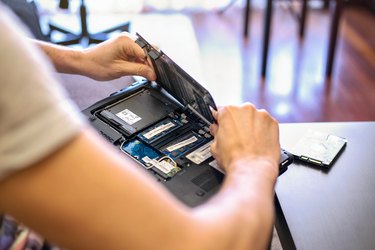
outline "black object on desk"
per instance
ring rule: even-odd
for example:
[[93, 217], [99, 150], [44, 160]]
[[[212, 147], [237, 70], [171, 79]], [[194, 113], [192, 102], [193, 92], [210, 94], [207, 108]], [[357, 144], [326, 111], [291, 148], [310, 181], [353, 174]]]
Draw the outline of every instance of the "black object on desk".
[[[66, 38], [65, 40], [55, 42], [56, 44], [67, 45], [80, 44], [83, 39], [87, 39], [87, 44], [98, 43], [102, 42], [108, 39], [108, 35], [113, 32], [118, 31], [128, 31], [130, 26], [130, 22], [126, 22], [122, 24], [113, 27], [94, 34], [89, 33], [88, 29], [87, 20], [87, 8], [84, 0], [80, 0], [80, 14], [81, 32], [80, 34], [76, 34], [66, 29], [50, 23], [49, 26], [50, 30], [50, 34], [55, 31], [61, 32], [61, 33], [65, 34]], [[60, 2], [60, 7], [64, 8], [68, 8], [69, 2], [65, 0]]]
[[375, 243], [375, 166], [375, 122], [346, 122], [342, 123], [322, 123], [284, 124], [280, 125], [281, 145], [287, 149], [292, 148], [308, 129], [345, 137], [349, 143], [332, 167], [327, 172], [316, 168], [311, 168], [304, 164], [293, 163], [286, 172], [278, 180], [276, 187], [276, 208], [277, 212], [276, 227], [284, 249], [375, 249]]

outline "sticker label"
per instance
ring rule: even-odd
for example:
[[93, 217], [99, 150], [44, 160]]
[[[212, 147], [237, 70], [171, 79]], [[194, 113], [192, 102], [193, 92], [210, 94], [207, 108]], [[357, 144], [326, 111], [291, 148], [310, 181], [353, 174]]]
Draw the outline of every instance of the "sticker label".
[[213, 141], [211, 141], [206, 144], [202, 146], [193, 152], [187, 155], [186, 158], [187, 158], [196, 164], [200, 164], [212, 156], [210, 149], [211, 144], [212, 146]]
[[127, 109], [123, 110], [115, 115], [124, 121], [128, 124], [131, 125], [137, 122], [142, 119], [142, 118], [137, 115], [129, 110]]
[[150, 139], [163, 132], [175, 126], [175, 124], [171, 122], [170, 122], [166, 124], [164, 124], [148, 132], [143, 135], [145, 138]]
[[169, 152], [171, 152], [185, 146], [195, 142], [198, 140], [197, 137], [194, 136], [190, 137], [190, 138], [180, 142], [174, 145], [170, 146], [166, 148]]

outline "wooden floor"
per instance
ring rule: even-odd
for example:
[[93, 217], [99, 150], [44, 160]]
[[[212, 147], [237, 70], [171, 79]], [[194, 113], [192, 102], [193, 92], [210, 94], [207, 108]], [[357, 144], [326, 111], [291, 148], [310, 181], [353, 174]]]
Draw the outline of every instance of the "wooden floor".
[[324, 74], [330, 19], [330, 12], [316, 9], [309, 12], [307, 24], [307, 32], [304, 41], [299, 41], [297, 34], [297, 24], [286, 9], [281, 5], [276, 5], [274, 16], [268, 68], [268, 74], [265, 80], [261, 79], [260, 72], [263, 26], [263, 9], [256, 9], [251, 12], [250, 35], [248, 40], [242, 39], [242, 9], [234, 6], [221, 15], [214, 12], [196, 13], [189, 14], [194, 27], [200, 48], [203, 68], [207, 86], [213, 94], [219, 105], [234, 104], [245, 102], [253, 102], [257, 107], [266, 109], [281, 122], [351, 121], [375, 120], [375, 27], [375, 15], [363, 9], [348, 8], [345, 12], [341, 25], [341, 33], [338, 43], [334, 73], [331, 81], [325, 81]]

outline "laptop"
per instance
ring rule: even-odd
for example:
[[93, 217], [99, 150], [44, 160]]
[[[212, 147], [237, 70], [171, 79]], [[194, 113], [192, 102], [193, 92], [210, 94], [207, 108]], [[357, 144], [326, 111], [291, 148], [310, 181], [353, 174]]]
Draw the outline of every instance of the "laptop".
[[[137, 34], [136, 42], [145, 52], [151, 61], [157, 74], [157, 80], [153, 82], [142, 80], [136, 82], [130, 86], [117, 92], [85, 109], [83, 113], [88, 119], [91, 125], [105, 138], [125, 155], [129, 156], [137, 162], [139, 167], [143, 169], [151, 175], [177, 198], [188, 206], [193, 207], [203, 203], [218, 191], [224, 178], [224, 174], [218, 166], [210, 151], [213, 138], [209, 131], [209, 125], [215, 122], [211, 112], [216, 106], [211, 94], [163, 52], [150, 45], [141, 35]], [[281, 149], [280, 174], [286, 171], [293, 158], [289, 152]]]

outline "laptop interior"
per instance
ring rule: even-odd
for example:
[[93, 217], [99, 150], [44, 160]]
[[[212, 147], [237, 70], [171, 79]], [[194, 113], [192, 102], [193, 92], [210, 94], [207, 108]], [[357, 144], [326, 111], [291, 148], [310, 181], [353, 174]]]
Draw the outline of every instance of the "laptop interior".
[[[214, 121], [210, 109], [217, 109], [211, 94], [164, 53], [150, 45], [144, 38], [137, 34], [136, 43], [143, 48], [151, 61], [157, 74], [157, 80], [153, 82], [144, 80], [135, 83], [125, 89], [121, 90], [83, 110], [92, 126], [105, 138], [122, 152], [132, 158], [146, 171], [154, 177], [156, 181], [163, 185], [177, 198], [187, 205], [193, 207], [203, 203], [218, 191], [225, 176], [220, 170], [211, 154], [210, 149], [213, 139], [209, 131], [209, 127]], [[289, 152], [281, 150], [280, 174], [284, 172], [293, 159]]]

